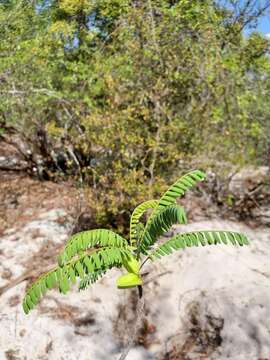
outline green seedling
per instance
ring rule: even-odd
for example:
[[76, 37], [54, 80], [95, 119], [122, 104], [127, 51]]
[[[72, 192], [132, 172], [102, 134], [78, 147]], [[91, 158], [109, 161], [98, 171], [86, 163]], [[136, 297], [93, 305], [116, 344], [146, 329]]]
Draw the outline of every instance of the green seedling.
[[[208, 230], [179, 233], [168, 240], [157, 244], [157, 241], [175, 224], [186, 224], [187, 220], [184, 208], [175, 201], [180, 198], [191, 188], [199, 182], [205, 180], [205, 175], [202, 171], [194, 170], [183, 176], [174, 183], [162, 196], [159, 200], [150, 200], [141, 204], [133, 211], [130, 221], [130, 235], [128, 240], [113, 231], [105, 229], [98, 229], [81, 232], [74, 235], [67, 241], [63, 250], [58, 257], [58, 266], [38, 278], [27, 290], [23, 302], [23, 309], [26, 314], [35, 307], [48, 290], [57, 287], [61, 293], [66, 294], [70, 289], [72, 284], [78, 284], [79, 289], [85, 289], [103, 276], [109, 270], [113, 268], [122, 268], [127, 272], [118, 278], [116, 284], [119, 289], [138, 287], [141, 295], [143, 284], [140, 270], [147, 261], [154, 261], [175, 251], [189, 247], [203, 245], [229, 244], [242, 246], [249, 244], [246, 236], [237, 232]], [[147, 221], [142, 222], [143, 214], [149, 214]]]

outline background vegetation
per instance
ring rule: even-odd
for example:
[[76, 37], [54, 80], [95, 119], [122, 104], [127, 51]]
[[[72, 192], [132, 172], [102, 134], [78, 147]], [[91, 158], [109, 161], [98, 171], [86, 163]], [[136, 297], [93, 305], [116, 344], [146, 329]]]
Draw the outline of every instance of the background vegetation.
[[251, 30], [248, 36], [243, 34], [245, 29], [255, 27], [257, 21], [270, 7], [270, 1], [156, 0], [39, 0], [1, 0], [0, 5], [0, 96], [0, 137], [4, 140], [18, 135], [30, 148], [22, 154], [29, 164], [29, 171], [43, 179], [56, 180], [70, 178], [83, 183], [88, 192], [89, 201], [97, 211], [99, 225], [106, 223], [124, 225], [133, 206], [163, 190], [164, 184], [176, 179], [182, 171], [197, 167], [227, 173], [237, 166], [248, 164], [268, 164], [270, 153], [270, 106], [269, 102], [270, 74], [269, 39]]

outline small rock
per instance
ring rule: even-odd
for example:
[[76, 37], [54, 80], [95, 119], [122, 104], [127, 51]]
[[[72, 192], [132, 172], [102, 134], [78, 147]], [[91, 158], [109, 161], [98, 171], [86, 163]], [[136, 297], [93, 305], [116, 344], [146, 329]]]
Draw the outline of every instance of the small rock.
[[254, 217], [259, 219], [260, 223], [260, 224], [268, 226], [270, 226], [270, 206], [262, 206], [259, 208], [255, 208], [253, 211], [253, 215]]
[[22, 160], [15, 156], [0, 156], [0, 168], [3, 170], [25, 170], [28, 168], [28, 164], [26, 161]]
[[266, 166], [262, 166], [257, 168], [250, 166], [244, 168], [233, 176], [229, 184], [229, 191], [238, 198], [242, 198], [246, 194], [265, 182], [269, 179], [270, 173], [270, 168]]
[[5, 170], [25, 170], [28, 168], [28, 164], [21, 152], [11, 143], [5, 141], [1, 141], [0, 144], [0, 169]]

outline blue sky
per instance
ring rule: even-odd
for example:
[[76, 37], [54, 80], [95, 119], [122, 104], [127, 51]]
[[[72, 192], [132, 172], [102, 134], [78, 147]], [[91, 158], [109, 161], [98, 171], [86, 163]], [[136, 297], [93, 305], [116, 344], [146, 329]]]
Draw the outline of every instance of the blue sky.
[[263, 34], [265, 34], [270, 40], [270, 15], [266, 16], [265, 16], [260, 19], [256, 28], [257, 29], [246, 29], [244, 30], [244, 34], [248, 35], [249, 34], [253, 31], [255, 30], [260, 32]]
[[259, 22], [258, 26], [258, 30], [263, 33], [268, 34], [270, 35], [270, 15], [266, 16], [264, 16]]
[[[268, 9], [267, 13], [262, 17], [259, 20], [256, 29], [245, 29], [244, 33], [247, 35], [251, 32], [255, 30], [267, 35], [270, 37], [270, 9]], [[251, 1], [252, 4], [256, 4], [258, 7], [263, 6], [265, 5], [267, 1], [265, 0], [255, 0]], [[230, 1], [231, 0], [216, 0], [221, 4], [228, 7], [229, 9], [231, 8]], [[238, 0], [239, 9], [240, 8], [246, 4], [247, 0]]]

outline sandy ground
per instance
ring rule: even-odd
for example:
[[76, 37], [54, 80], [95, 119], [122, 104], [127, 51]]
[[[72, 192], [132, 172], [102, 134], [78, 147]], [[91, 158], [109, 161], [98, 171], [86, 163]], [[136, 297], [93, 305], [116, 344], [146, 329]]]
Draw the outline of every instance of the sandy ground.
[[[251, 240], [251, 246], [243, 248], [222, 245], [204, 248], [194, 248], [181, 251], [146, 266], [144, 272], [150, 272], [145, 278], [144, 294], [146, 305], [146, 315], [136, 344], [128, 356], [128, 360], [182, 360], [196, 359], [270, 360], [270, 230], [266, 228], [252, 229], [242, 224], [217, 219], [209, 221], [196, 221], [187, 226], [174, 228], [174, 232], [198, 229], [229, 229], [246, 233]], [[0, 242], [0, 359], [25, 359], [106, 360], [118, 358], [134, 324], [134, 305], [137, 293], [130, 290], [117, 290], [115, 283], [119, 270], [113, 270], [88, 290], [79, 293], [75, 290], [67, 295], [60, 295], [56, 290], [50, 291], [37, 308], [26, 317], [22, 311], [21, 302], [26, 287], [37, 275], [55, 262], [57, 250], [62, 247], [70, 231], [72, 222], [66, 207], [40, 207], [38, 211], [31, 211], [31, 216], [20, 219], [20, 227], [16, 221], [8, 220], [10, 225], [3, 230]]]

